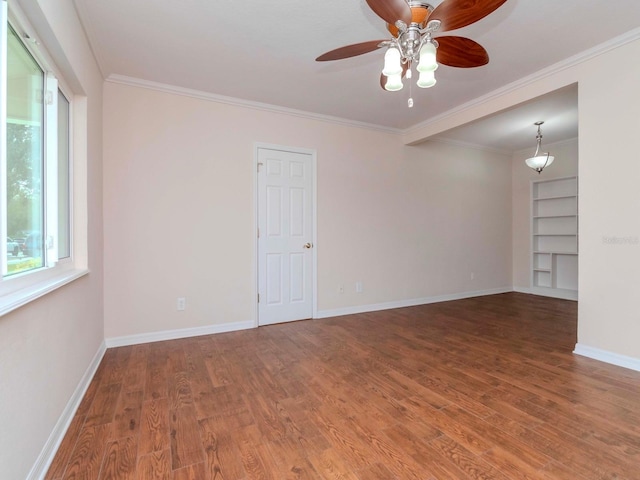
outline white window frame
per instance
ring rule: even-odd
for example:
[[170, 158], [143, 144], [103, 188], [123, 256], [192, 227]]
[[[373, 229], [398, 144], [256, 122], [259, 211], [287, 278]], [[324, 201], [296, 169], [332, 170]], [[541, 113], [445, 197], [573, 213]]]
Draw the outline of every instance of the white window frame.
[[[24, 14], [14, 0], [0, 0], [0, 158], [0, 267], [0, 317], [88, 273], [86, 251], [87, 232], [86, 221], [76, 221], [79, 215], [86, 214], [86, 205], [79, 205], [76, 190], [85, 195], [80, 200], [86, 201], [86, 187], [75, 178], [76, 171], [86, 172], [86, 155], [76, 159], [75, 145], [86, 146], [86, 98], [81, 98], [76, 102], [76, 97], [56, 67], [45, 47], [39, 41], [35, 31]], [[7, 108], [6, 100], [7, 42], [8, 29], [7, 22], [11, 23], [12, 28], [21, 36], [24, 44], [45, 73], [46, 91], [50, 92], [49, 100], [54, 108], [45, 109], [45, 129], [57, 124], [58, 89], [69, 102], [69, 227], [70, 257], [59, 260], [57, 239], [58, 217], [58, 196], [57, 127], [53, 134], [49, 131], [44, 153], [45, 205], [44, 219], [45, 223], [44, 235], [46, 254], [43, 250], [44, 267], [4, 277], [7, 262], [6, 241], [6, 130]], [[80, 115], [76, 117], [74, 113], [77, 108]]]
[[[67, 213], [69, 225], [68, 237], [69, 247], [69, 257], [58, 258], [57, 263], [68, 263], [73, 262], [74, 228], [73, 208], [74, 206], [73, 185], [74, 173], [74, 153], [73, 134], [74, 118], [73, 109], [74, 105], [70, 91], [63, 81], [58, 82], [58, 90], [65, 98], [69, 104], [68, 115], [68, 129], [69, 129], [67, 142], [68, 150], [68, 204], [69, 211]], [[60, 225], [56, 222], [56, 228]], [[59, 252], [59, 245], [56, 251]], [[60, 183], [56, 183], [57, 188]]]

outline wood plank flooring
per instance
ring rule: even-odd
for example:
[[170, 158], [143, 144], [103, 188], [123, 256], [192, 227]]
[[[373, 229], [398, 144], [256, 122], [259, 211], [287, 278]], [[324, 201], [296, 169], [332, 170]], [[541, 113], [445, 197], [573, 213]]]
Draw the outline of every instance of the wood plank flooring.
[[569, 480], [640, 479], [640, 374], [570, 354], [576, 342], [576, 302], [511, 293], [394, 310], [264, 327], [254, 330], [108, 349], [46, 476], [46, 480], [99, 479], [231, 480], [270, 479], [385, 480], [389, 479], [464, 480], [565, 479]]

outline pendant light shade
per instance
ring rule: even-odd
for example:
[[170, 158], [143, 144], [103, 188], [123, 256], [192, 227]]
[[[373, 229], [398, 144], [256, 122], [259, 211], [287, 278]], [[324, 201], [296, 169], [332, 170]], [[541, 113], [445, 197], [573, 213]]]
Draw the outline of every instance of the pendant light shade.
[[385, 54], [384, 61], [384, 65], [383, 69], [382, 74], [388, 77], [402, 73], [401, 54], [397, 48], [393, 47], [389, 47]]
[[436, 83], [435, 74], [434, 76], [435, 70], [427, 71], [420, 72], [419, 78], [417, 82], [417, 86], [421, 88], [428, 88], [433, 87]]
[[417, 72], [435, 71], [438, 67], [436, 60], [436, 46], [431, 41], [427, 41], [420, 49], [419, 54], [419, 62], [417, 68]]
[[525, 162], [527, 166], [535, 170], [540, 174], [544, 168], [552, 164], [555, 158], [547, 153], [544, 154], [529, 158]]
[[537, 142], [536, 150], [533, 156], [525, 160], [526, 165], [534, 170], [539, 174], [543, 171], [543, 169], [552, 164], [555, 158], [555, 157], [549, 154], [548, 152], [540, 153], [542, 136], [541, 129], [541, 125], [545, 123], [543, 121], [539, 121], [534, 124], [537, 128], [536, 142]]
[[402, 89], [403, 85], [401, 75], [401, 73], [397, 73], [399, 74], [389, 75], [385, 84], [385, 89], [388, 91], [398, 91]]

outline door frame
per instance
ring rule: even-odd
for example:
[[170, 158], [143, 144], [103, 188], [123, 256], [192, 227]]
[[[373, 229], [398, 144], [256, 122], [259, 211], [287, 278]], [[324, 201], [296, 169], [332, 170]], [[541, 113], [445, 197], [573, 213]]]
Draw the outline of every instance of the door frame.
[[258, 234], [258, 215], [259, 207], [258, 184], [258, 153], [260, 149], [277, 150], [286, 152], [311, 155], [312, 189], [312, 241], [313, 245], [312, 252], [312, 266], [313, 270], [312, 279], [312, 319], [317, 318], [317, 277], [318, 273], [317, 262], [317, 250], [318, 246], [317, 237], [317, 150], [311, 149], [259, 142], [254, 142], [252, 167], [253, 173], [253, 201], [254, 205], [253, 214], [253, 226], [252, 230], [253, 240], [253, 254], [252, 263], [253, 285], [252, 291], [254, 301], [253, 306], [254, 327], [259, 327], [258, 290], [259, 283], [258, 270], [258, 257], [259, 253]]

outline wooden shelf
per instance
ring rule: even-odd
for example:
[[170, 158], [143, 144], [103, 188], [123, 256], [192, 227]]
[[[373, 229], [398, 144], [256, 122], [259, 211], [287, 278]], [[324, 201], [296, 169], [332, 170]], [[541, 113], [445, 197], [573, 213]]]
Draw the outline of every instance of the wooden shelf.
[[536, 233], [532, 235], [535, 236], [577, 236], [577, 234], [573, 233], [564, 234], [556, 233]]
[[578, 255], [578, 252], [558, 251], [535, 251], [532, 253], [536, 254], [540, 254], [559, 255]]
[[531, 235], [532, 243], [531, 284], [532, 288], [550, 292], [548, 296], [554, 296], [556, 292], [570, 291], [577, 292], [578, 284], [578, 201], [578, 188], [577, 177], [573, 176], [536, 182], [532, 182], [531, 201]]
[[557, 195], [559, 196], [554, 196], [537, 198], [533, 198], [533, 201], [540, 201], [551, 200], [569, 198], [577, 198], [577, 195]]

